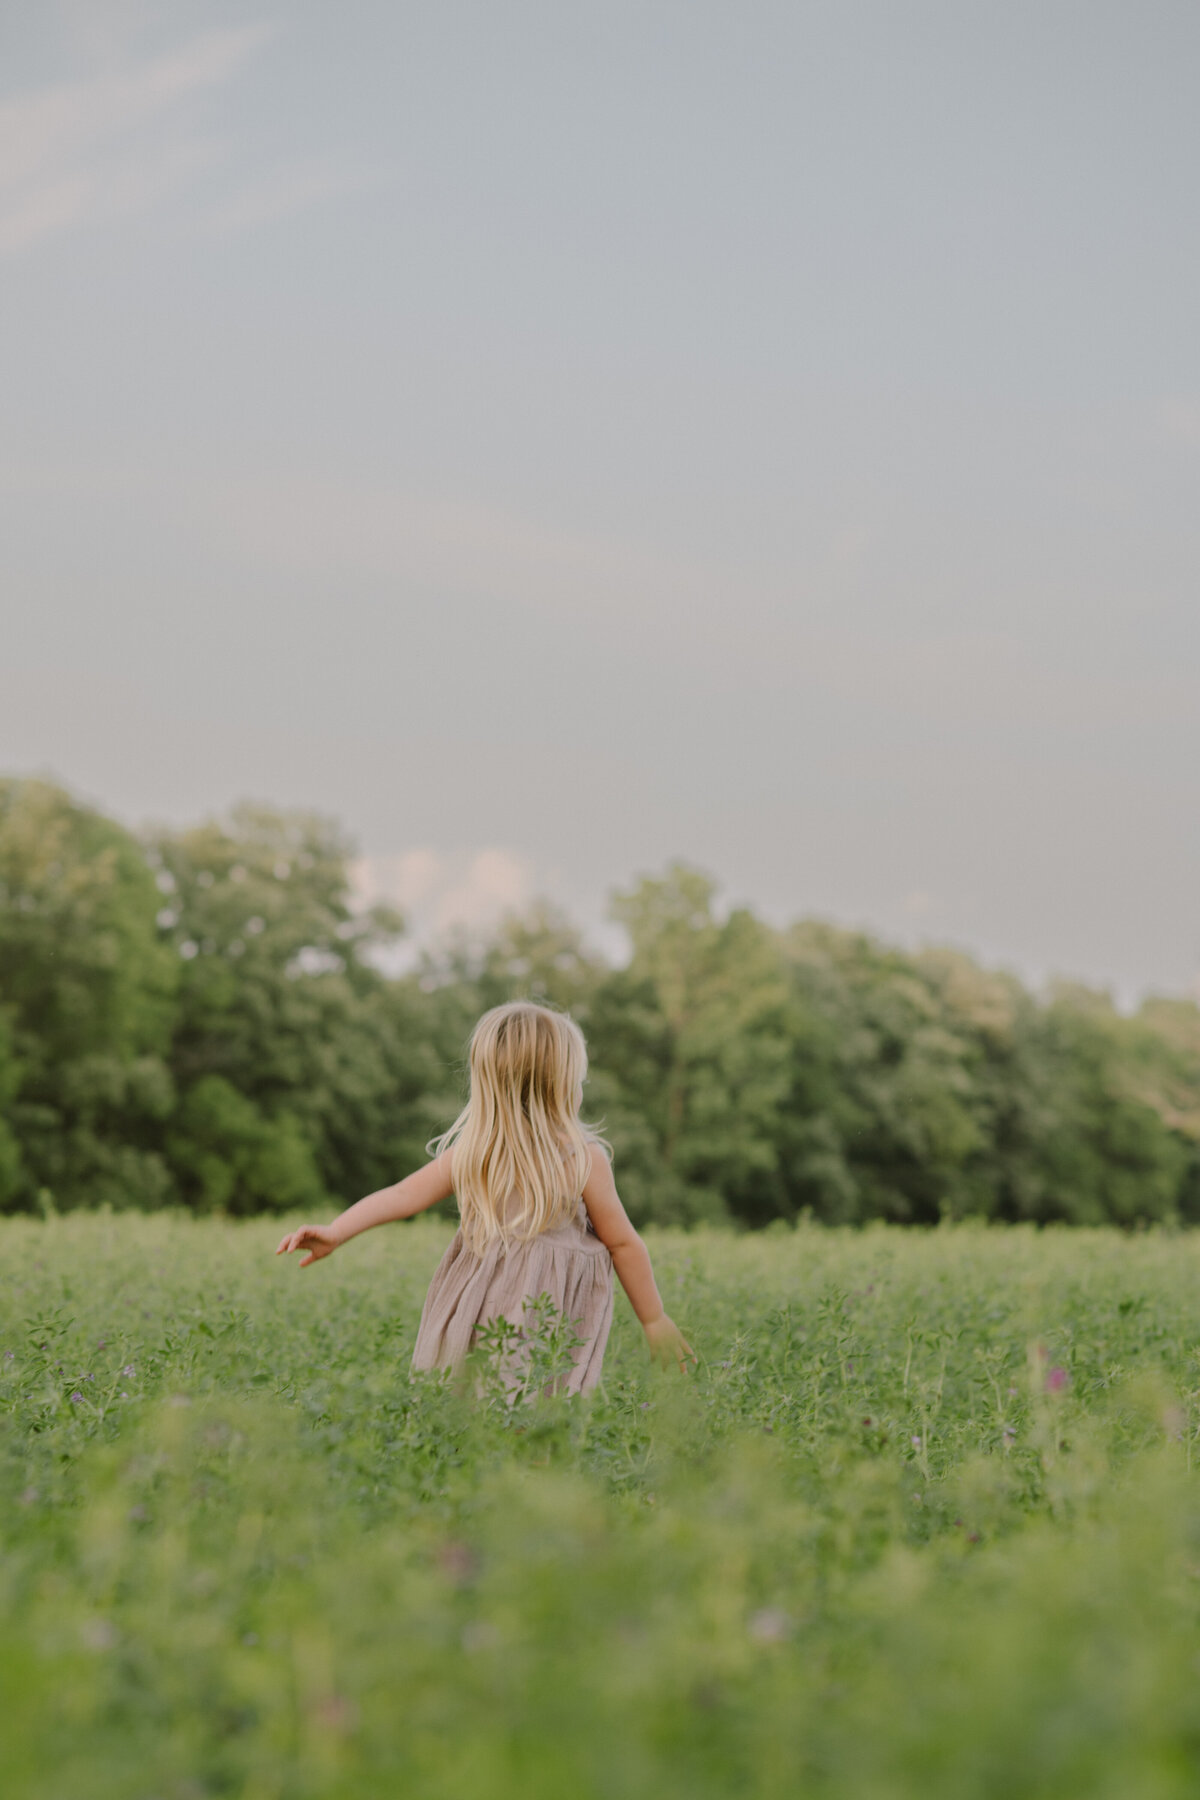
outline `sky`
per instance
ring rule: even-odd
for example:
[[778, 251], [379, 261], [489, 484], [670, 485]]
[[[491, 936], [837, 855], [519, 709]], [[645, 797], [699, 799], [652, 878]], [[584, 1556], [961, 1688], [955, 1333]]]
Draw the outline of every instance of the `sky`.
[[816, 914], [906, 944], [951, 943], [1038, 984], [1056, 974], [1109, 988], [1123, 1006], [1151, 991], [1200, 994], [1200, 105], [1200, 7], [1184, 3], [667, 0], [252, 4], [5, 0], [0, 28], [0, 772], [50, 775], [129, 824], [196, 821], [246, 797], [335, 814], [360, 846], [359, 886], [408, 908], [417, 940], [546, 894], [617, 955], [607, 895], [682, 858], [774, 923]]

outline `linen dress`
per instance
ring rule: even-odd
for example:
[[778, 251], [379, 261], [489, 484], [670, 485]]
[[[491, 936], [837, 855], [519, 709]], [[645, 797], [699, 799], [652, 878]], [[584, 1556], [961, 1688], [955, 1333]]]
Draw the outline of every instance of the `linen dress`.
[[525, 1323], [523, 1302], [547, 1293], [585, 1342], [574, 1354], [572, 1367], [561, 1383], [560, 1392], [588, 1392], [599, 1380], [613, 1313], [613, 1267], [611, 1254], [591, 1229], [583, 1198], [577, 1200], [575, 1216], [557, 1228], [505, 1246], [497, 1239], [479, 1257], [466, 1248], [460, 1228], [435, 1271], [424, 1303], [412, 1363], [413, 1370], [458, 1369], [473, 1346], [476, 1328], [502, 1316], [520, 1329]]

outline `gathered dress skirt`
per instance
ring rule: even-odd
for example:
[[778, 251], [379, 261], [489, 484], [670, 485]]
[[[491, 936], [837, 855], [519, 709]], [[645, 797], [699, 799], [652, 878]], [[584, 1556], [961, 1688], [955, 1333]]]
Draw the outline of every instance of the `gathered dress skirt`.
[[528, 1324], [525, 1303], [546, 1294], [584, 1342], [573, 1354], [572, 1367], [556, 1386], [564, 1393], [583, 1393], [598, 1382], [613, 1316], [613, 1267], [611, 1253], [589, 1228], [585, 1205], [579, 1200], [575, 1217], [556, 1229], [505, 1245], [497, 1240], [479, 1257], [466, 1248], [459, 1229], [434, 1273], [423, 1308], [412, 1363], [413, 1370], [460, 1369], [474, 1346], [477, 1330], [502, 1316], [521, 1331]]

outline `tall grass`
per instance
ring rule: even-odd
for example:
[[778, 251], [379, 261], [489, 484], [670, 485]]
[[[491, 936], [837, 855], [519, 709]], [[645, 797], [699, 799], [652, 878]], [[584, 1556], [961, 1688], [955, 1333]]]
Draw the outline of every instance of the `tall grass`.
[[376, 1797], [818, 1797], [822, 1800], [1164, 1800], [1200, 1792], [1200, 1500], [1197, 1473], [1200, 1242], [1185, 1236], [968, 1229], [657, 1236], [650, 1243], [668, 1306], [702, 1354], [694, 1379], [654, 1374], [622, 1301], [599, 1393], [512, 1407], [407, 1370], [420, 1302], [446, 1233], [430, 1222], [373, 1234], [304, 1272], [271, 1256], [281, 1225], [81, 1217], [0, 1225], [0, 1512], [4, 1532], [0, 1696], [6, 1794], [13, 1800], [372, 1800]]

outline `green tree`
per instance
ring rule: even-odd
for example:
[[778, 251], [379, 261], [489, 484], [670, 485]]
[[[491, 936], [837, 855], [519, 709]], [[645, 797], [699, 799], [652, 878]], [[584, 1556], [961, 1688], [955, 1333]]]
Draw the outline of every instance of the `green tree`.
[[1179, 1129], [1167, 1099], [1171, 1088], [1158, 1085], [1171, 1065], [1163, 1044], [1150, 1042], [1143, 1024], [1120, 1017], [1108, 997], [1074, 984], [1057, 985], [1041, 1020], [1041, 1046], [1051, 1117], [1041, 1148], [1043, 1205], [1037, 1216], [1067, 1219], [1074, 1223], [1111, 1222], [1126, 1225], [1172, 1218], [1177, 1214], [1189, 1169], [1194, 1159], [1194, 1138]]
[[568, 1012], [586, 1029], [589, 1006], [599, 984], [608, 977], [608, 967], [585, 943], [580, 931], [562, 910], [546, 899], [535, 899], [524, 912], [508, 911], [485, 937], [460, 931], [423, 954], [413, 979], [420, 991], [438, 994], [444, 1052], [460, 1072], [459, 1090], [465, 1098], [467, 1042], [474, 1024], [485, 1011], [512, 999], [527, 999]]
[[191, 830], [134, 836], [46, 781], [0, 780], [0, 1206], [185, 1203], [199, 1210], [324, 1209], [407, 1173], [463, 1101], [467, 1039], [480, 1012], [521, 995], [569, 1010], [587, 1032], [592, 1060], [584, 1110], [613, 1140], [622, 1190], [638, 1218], [764, 1222], [809, 1208], [822, 1219], [934, 1221], [946, 1215], [1085, 1222], [1200, 1221], [1200, 1009], [1185, 1000], [1153, 1000], [1126, 1019], [1105, 995], [1062, 984], [1043, 997], [949, 949], [910, 954], [813, 920], [776, 932], [743, 908], [721, 916], [710, 877], [681, 862], [613, 897], [612, 913], [632, 942], [628, 966], [612, 968], [590, 950], [572, 921], [545, 900], [504, 918], [485, 938], [459, 936], [401, 978], [385, 978], [379, 960], [403, 926], [395, 913], [355, 909], [348, 885], [349, 842], [328, 819], [247, 805]]
[[647, 878], [613, 898], [610, 915], [630, 932], [632, 960], [598, 986], [589, 1005], [593, 1062], [592, 1106], [604, 1112], [617, 1157], [622, 1190], [641, 1217], [687, 1220], [731, 1216], [755, 1222], [779, 1211], [778, 1115], [788, 1087], [788, 994], [775, 934], [743, 909], [720, 921], [714, 911], [715, 883], [701, 871], [677, 862], [660, 878]]
[[294, 1113], [284, 1110], [269, 1118], [220, 1075], [203, 1075], [189, 1088], [170, 1128], [168, 1146], [174, 1167], [195, 1210], [246, 1213], [293, 1208], [321, 1208], [326, 1197], [309, 1140]]
[[4, 1009], [0, 1007], [0, 1210], [4, 1210], [20, 1195], [23, 1184], [23, 1161], [11, 1109], [20, 1087], [20, 1069], [14, 1050], [11, 1021]]
[[595, 988], [608, 972], [605, 963], [586, 945], [581, 932], [560, 908], [545, 900], [537, 900], [523, 913], [510, 912], [501, 919], [487, 943], [475, 979], [482, 1010], [512, 998], [526, 998], [567, 1011], [583, 1023]]
[[793, 927], [784, 935], [800, 1026], [794, 1040], [786, 1168], [797, 1199], [825, 1219], [840, 1221], [880, 1217], [928, 1223], [945, 1214], [986, 1210], [986, 1196], [975, 1177], [975, 1164], [987, 1136], [978, 1081], [981, 1048], [947, 1005], [933, 971], [861, 934], [810, 921]]
[[436, 1127], [447, 1080], [433, 1041], [431, 1000], [411, 983], [387, 983], [370, 959], [402, 929], [402, 919], [387, 909], [353, 910], [348, 882], [349, 843], [330, 820], [243, 804], [227, 819], [178, 833], [158, 832], [151, 841], [164, 901], [160, 924], [182, 966], [179, 1002], [171, 1059], [182, 1102], [168, 1145], [190, 1205], [238, 1210], [324, 1204], [389, 1182], [423, 1156], [423, 1144]]
[[0, 1003], [7, 1014], [17, 1069], [8, 1106], [8, 1132], [20, 1143], [20, 1164], [8, 1152], [8, 1204], [28, 1208], [45, 1192], [60, 1208], [84, 1204], [155, 1205], [171, 1197], [171, 1176], [156, 1146], [160, 1124], [172, 1107], [172, 1086], [164, 1055], [169, 1040], [179, 961], [160, 941], [155, 919], [160, 900], [142, 849], [129, 833], [44, 780], [0, 779]]
[[1125, 1078], [1130, 1094], [1152, 1109], [1176, 1138], [1185, 1160], [1177, 1202], [1180, 1218], [1190, 1224], [1200, 1223], [1200, 1007], [1193, 1000], [1153, 997], [1144, 1003], [1130, 1026], [1134, 1049]]

